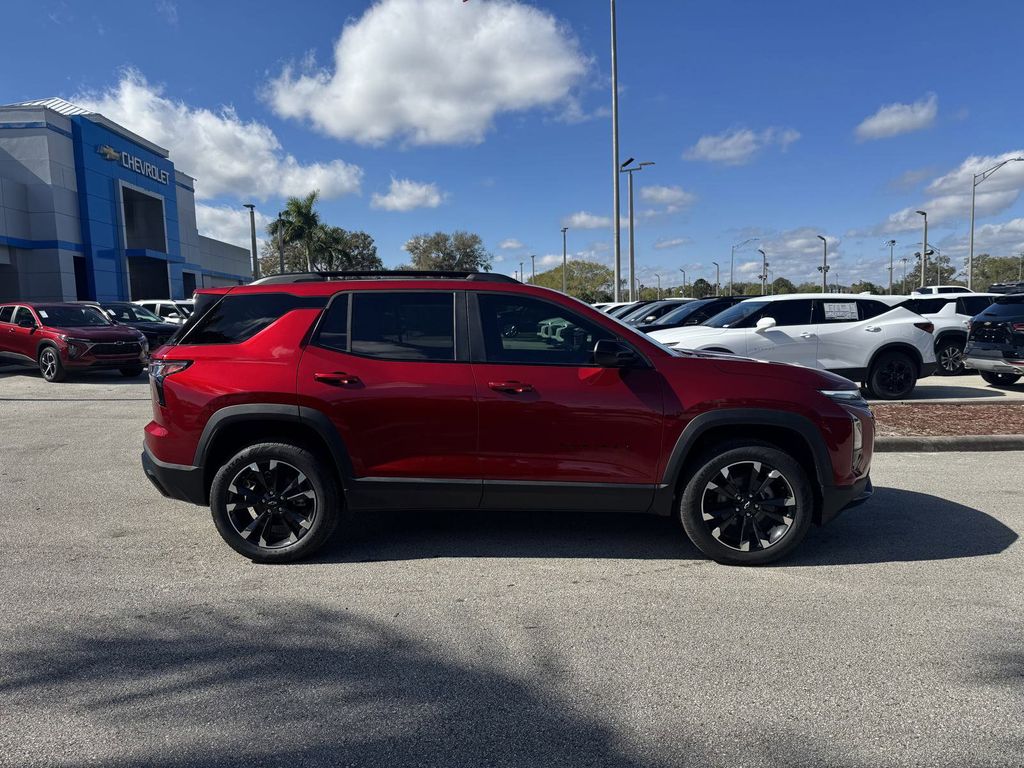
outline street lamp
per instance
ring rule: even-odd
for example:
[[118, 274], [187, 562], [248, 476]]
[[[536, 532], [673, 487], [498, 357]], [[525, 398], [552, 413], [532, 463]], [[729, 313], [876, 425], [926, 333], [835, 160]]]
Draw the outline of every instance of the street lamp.
[[256, 204], [243, 204], [243, 207], [249, 209], [250, 219], [251, 238], [252, 266], [253, 280], [259, 279], [259, 266], [257, 248], [256, 230], [254, 209]]
[[535, 283], [536, 274], [535, 265], [535, 258], [536, 258], [535, 254], [531, 254], [530, 259], [531, 257], [531, 283]]
[[734, 256], [737, 249], [749, 243], [760, 240], [756, 237], [752, 237], [740, 243], [733, 245], [731, 249], [730, 266], [730, 272], [729, 295], [733, 295], [734, 291]]
[[968, 289], [973, 291], [973, 265], [974, 243], [975, 217], [976, 190], [977, 186], [1002, 167], [1011, 162], [1024, 162], [1024, 157], [1016, 157], [1004, 160], [981, 173], [973, 175], [972, 184], [972, 197], [970, 227], [970, 242], [968, 264]]
[[769, 270], [769, 279], [770, 291], [771, 295], [774, 295], [774, 270]]
[[641, 170], [645, 167], [654, 165], [654, 162], [642, 162], [633, 167], [628, 167], [634, 162], [634, 158], [630, 158], [620, 167], [620, 172], [628, 175], [628, 216], [629, 238], [629, 300], [634, 301], [639, 297], [635, 295], [635, 252], [634, 243], [635, 239], [634, 212], [634, 194], [633, 173]]
[[768, 267], [769, 265], [766, 259], [766, 252], [762, 249], [758, 249], [758, 251], [762, 256], [762, 271], [759, 277], [761, 279], [762, 287], [761, 295], [763, 295], [767, 292], [766, 283], [768, 276]]
[[[567, 259], [566, 236], [568, 227], [562, 227], [561, 232], [563, 236], [563, 260], [562, 283], [562, 292], [567, 295]], [[618, 290], [616, 286], [614, 293], [617, 298], [618, 295]]]
[[822, 292], [827, 294], [827, 274], [830, 269], [827, 262], [827, 241], [825, 237], [821, 235], [817, 235], [817, 238], [821, 240], [823, 244], [823, 264], [816, 269], [822, 273]]
[[525, 263], [521, 262], [520, 261], [519, 272], [519, 278], [521, 282], [525, 282], [524, 271], [523, 267]]
[[660, 274], [656, 274], [657, 284], [657, 297], [659, 301], [661, 298], [661, 291]]
[[907, 288], [906, 281], [907, 277], [906, 272], [906, 265], [909, 259], [906, 257], [901, 257], [900, 260], [903, 266], [903, 271], [901, 293], [906, 294], [907, 292]]
[[890, 249], [889, 281], [889, 294], [893, 295], [893, 281], [894, 259], [894, 248], [897, 242], [895, 239], [890, 239], [885, 243]]
[[280, 274], [285, 274], [285, 257], [284, 234], [284, 212], [279, 212], [277, 223], [278, 233], [279, 260], [280, 264]]
[[[683, 274], [682, 292], [682, 296], [685, 297], [686, 295], [686, 280], [687, 282], [686, 274], [686, 270], [683, 268], [679, 268], [679, 271]], [[1022, 260], [1024, 260], [1024, 254], [1022, 254]]]
[[928, 232], [927, 213], [924, 211], [919, 210], [915, 212], [923, 216], [924, 222], [924, 230], [922, 250], [921, 277], [921, 283], [920, 287], [924, 289], [926, 282], [926, 270], [928, 250], [927, 233]]
[[619, 126], [617, 62], [616, 9], [614, 0], [610, 0], [611, 65], [612, 115], [613, 190], [614, 271], [614, 280], [613, 299], [616, 303], [621, 300], [620, 286], [621, 282], [621, 246], [619, 148]]
[[711, 262], [716, 268], [715, 296], [717, 297], [719, 296], [720, 278], [720, 268], [718, 262]]

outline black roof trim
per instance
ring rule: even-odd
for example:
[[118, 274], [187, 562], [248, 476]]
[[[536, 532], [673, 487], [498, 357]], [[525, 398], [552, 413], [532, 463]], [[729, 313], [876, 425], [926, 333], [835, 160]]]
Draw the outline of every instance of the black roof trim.
[[248, 285], [266, 285], [358, 279], [380, 280], [393, 279], [451, 279], [488, 282], [519, 283], [514, 278], [500, 273], [493, 273], [458, 271], [408, 270], [365, 270], [359, 271], [290, 273], [269, 276], [253, 281]]

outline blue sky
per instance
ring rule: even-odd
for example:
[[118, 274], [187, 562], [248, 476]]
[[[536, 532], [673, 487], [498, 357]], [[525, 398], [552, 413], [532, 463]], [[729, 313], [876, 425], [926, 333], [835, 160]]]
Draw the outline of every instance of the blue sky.
[[[0, 103], [57, 95], [87, 104], [170, 149], [178, 168], [197, 177], [201, 230], [245, 244], [248, 221], [238, 204], [254, 198], [262, 215], [273, 216], [283, 196], [319, 186], [325, 220], [372, 233], [387, 264], [403, 261], [402, 245], [414, 233], [462, 228], [479, 232], [506, 273], [536, 253], [539, 266], [561, 259], [561, 225], [569, 225], [569, 253], [610, 263], [612, 235], [608, 3], [599, 0], [521, 3], [505, 0], [386, 0], [369, 2], [117, 2], [38, 1], [4, 7], [6, 66], [0, 69]], [[965, 255], [972, 174], [1005, 157], [1024, 153], [1024, 102], [1018, 97], [1024, 5], [1017, 2], [672, 2], [618, 0], [621, 156], [657, 162], [637, 176], [637, 259], [644, 282], [678, 283], [682, 266], [690, 278], [713, 275], [712, 261], [728, 264], [731, 244], [758, 236], [737, 255], [737, 279], [758, 273], [756, 247], [764, 247], [778, 277], [813, 279], [824, 233], [839, 280], [886, 280], [887, 238], [897, 239], [897, 259], [922, 240], [916, 207], [930, 210], [930, 241], [957, 260]], [[978, 188], [977, 251], [1006, 255], [1024, 250], [1024, 162], [1009, 164]]]

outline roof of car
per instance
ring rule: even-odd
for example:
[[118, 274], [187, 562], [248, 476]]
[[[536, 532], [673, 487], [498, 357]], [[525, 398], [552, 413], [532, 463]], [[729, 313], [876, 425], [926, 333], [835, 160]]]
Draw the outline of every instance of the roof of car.
[[825, 293], [795, 293], [793, 294], [775, 295], [751, 297], [743, 300], [744, 302], [757, 301], [780, 301], [804, 299], [822, 299], [836, 301], [865, 300], [873, 300], [895, 305], [910, 298], [903, 296], [875, 295], [871, 294], [847, 294]]

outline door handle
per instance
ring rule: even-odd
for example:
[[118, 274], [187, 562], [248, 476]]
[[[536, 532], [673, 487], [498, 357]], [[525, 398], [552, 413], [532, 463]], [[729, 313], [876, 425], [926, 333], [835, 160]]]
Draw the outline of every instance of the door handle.
[[313, 377], [315, 381], [329, 384], [342, 386], [361, 383], [359, 377], [342, 372], [331, 372], [329, 373], [314, 373]]
[[879, 332], [882, 330], [880, 326], [869, 326], [865, 327], [865, 330], [869, 332]]
[[534, 392], [532, 384], [515, 381], [506, 381], [504, 382], [489, 382], [488, 386], [493, 390], [501, 392], [516, 394], [520, 394], [528, 392]]
[[807, 332], [803, 332], [799, 334], [801, 338], [807, 339], [816, 337], [814, 333]]

